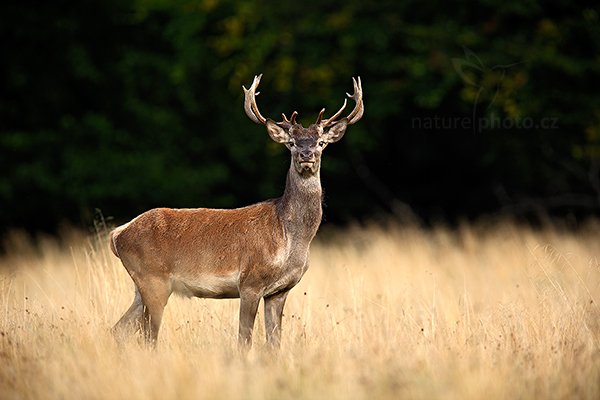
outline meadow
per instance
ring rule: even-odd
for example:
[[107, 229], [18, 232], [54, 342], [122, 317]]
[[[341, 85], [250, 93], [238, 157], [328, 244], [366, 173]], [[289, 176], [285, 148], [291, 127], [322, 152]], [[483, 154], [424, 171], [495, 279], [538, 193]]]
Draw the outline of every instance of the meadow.
[[14, 234], [6, 239], [7, 253], [0, 258], [0, 398], [5, 399], [372, 399], [402, 398], [421, 399], [599, 399], [600, 391], [600, 221], [589, 221], [575, 231], [554, 227], [537, 228], [506, 221], [424, 229], [419, 227], [375, 224], [351, 227], [342, 231], [323, 230], [312, 245], [310, 270], [291, 292], [285, 310], [281, 353], [274, 355], [265, 348], [262, 308], [256, 322], [253, 348], [245, 358], [236, 353], [238, 300], [185, 299], [172, 295], [166, 309], [156, 350], [148, 349], [135, 338], [117, 346], [109, 330], [133, 300], [133, 283], [118, 260], [110, 253], [104, 232], [90, 236], [68, 231], [60, 239], [40, 238], [34, 243], [24, 235]]

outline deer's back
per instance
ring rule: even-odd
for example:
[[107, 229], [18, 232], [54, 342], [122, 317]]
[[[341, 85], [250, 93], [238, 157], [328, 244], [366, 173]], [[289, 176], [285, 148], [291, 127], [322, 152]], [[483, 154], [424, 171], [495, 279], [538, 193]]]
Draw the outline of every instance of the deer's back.
[[111, 234], [111, 245], [116, 255], [121, 258], [130, 273], [141, 272], [168, 275], [184, 280], [202, 276], [225, 277], [240, 273], [240, 267], [263, 264], [277, 259], [278, 253], [285, 245], [285, 232], [277, 214], [274, 200], [236, 209], [173, 209], [163, 208], [153, 209], [142, 214], [130, 222], [115, 229]]

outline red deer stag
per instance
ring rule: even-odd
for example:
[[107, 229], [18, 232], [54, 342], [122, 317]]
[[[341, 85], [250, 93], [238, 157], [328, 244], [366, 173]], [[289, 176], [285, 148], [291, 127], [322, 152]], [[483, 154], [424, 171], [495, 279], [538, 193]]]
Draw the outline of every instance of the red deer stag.
[[239, 347], [247, 350], [251, 345], [253, 327], [260, 299], [264, 298], [265, 323], [267, 342], [274, 348], [280, 347], [282, 314], [288, 291], [298, 283], [308, 267], [309, 247], [319, 227], [322, 217], [322, 192], [320, 178], [321, 153], [326, 146], [341, 139], [348, 125], [356, 123], [364, 114], [361, 81], [353, 78], [354, 95], [346, 94], [357, 103], [349, 116], [339, 119], [348, 101], [331, 118], [323, 119], [324, 108], [320, 112], [315, 123], [306, 128], [296, 121], [297, 114], [294, 110], [289, 119], [284, 114], [280, 123], [263, 117], [259, 111], [255, 98], [262, 75], [258, 75], [245, 93], [245, 112], [253, 122], [265, 125], [272, 140], [285, 145], [291, 151], [291, 162], [283, 196], [238, 209], [181, 209], [159, 208], [145, 212], [128, 223], [118, 227], [110, 233], [110, 249], [122, 262], [135, 284], [135, 296], [132, 304], [112, 329], [117, 337], [140, 330], [148, 343], [155, 346], [164, 308], [171, 293], [207, 298], [240, 298], [239, 325]]

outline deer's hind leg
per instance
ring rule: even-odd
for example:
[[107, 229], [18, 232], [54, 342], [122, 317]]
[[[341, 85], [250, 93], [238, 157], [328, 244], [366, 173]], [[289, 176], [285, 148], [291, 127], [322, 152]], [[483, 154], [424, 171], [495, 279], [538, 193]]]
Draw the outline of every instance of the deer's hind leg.
[[111, 330], [113, 335], [118, 342], [122, 342], [126, 336], [136, 332], [142, 329], [144, 310], [144, 306], [139, 288], [136, 285], [134, 299], [132, 304]]
[[169, 279], [158, 276], [147, 276], [136, 282], [140, 292], [143, 306], [142, 332], [147, 343], [155, 346], [163, 314], [164, 308], [172, 291], [171, 283]]

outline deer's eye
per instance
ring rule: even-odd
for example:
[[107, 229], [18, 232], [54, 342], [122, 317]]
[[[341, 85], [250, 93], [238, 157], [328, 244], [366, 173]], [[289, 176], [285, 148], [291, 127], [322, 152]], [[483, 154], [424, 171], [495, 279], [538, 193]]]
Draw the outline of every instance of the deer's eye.
[[288, 144], [290, 147], [294, 147], [295, 145], [296, 144], [292, 141], [288, 142]]
[[321, 147], [325, 146], [325, 142], [323, 141], [319, 141], [318, 144], [319, 147]]

